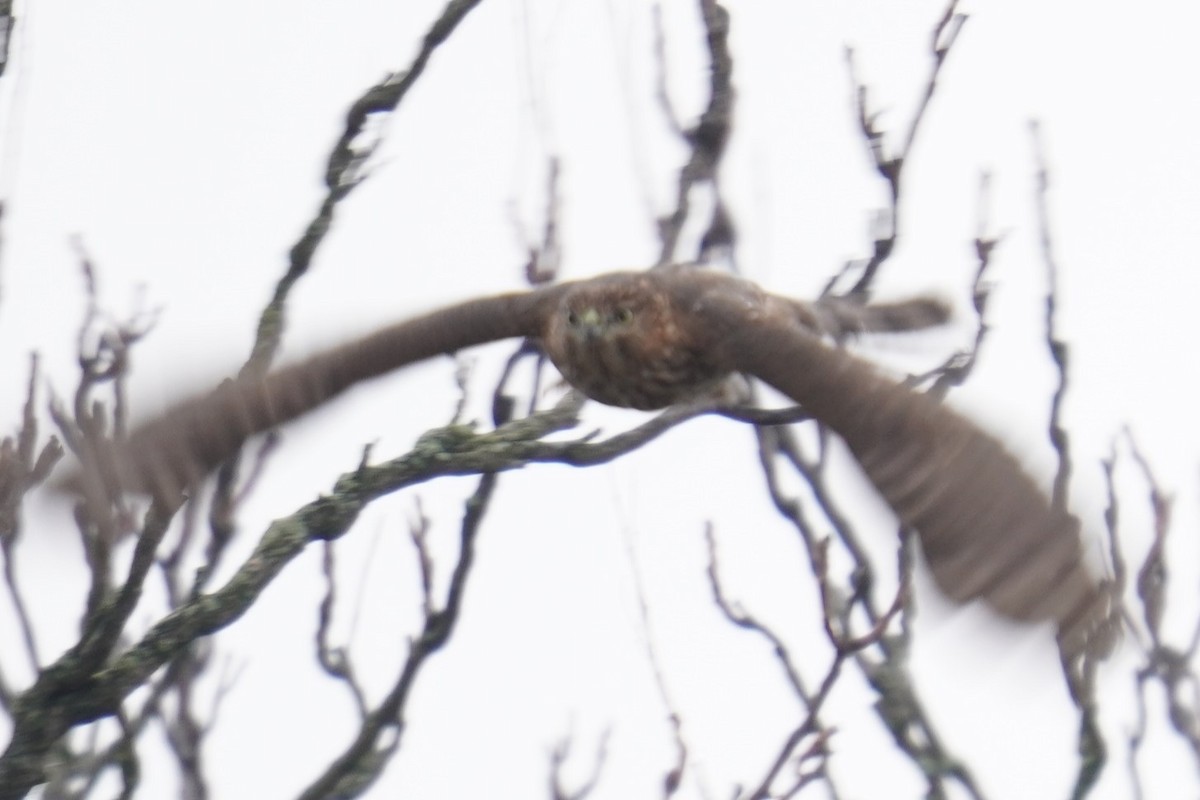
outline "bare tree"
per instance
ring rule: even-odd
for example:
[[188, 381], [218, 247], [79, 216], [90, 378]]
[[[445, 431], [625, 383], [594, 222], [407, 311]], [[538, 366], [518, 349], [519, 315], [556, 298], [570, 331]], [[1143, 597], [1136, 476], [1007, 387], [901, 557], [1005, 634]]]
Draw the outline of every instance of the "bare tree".
[[[357, 723], [351, 736], [329, 742], [333, 757], [309, 770], [305, 798], [365, 796], [404, 749], [412, 698], [463, 620], [477, 552], [505, 472], [555, 463], [585, 468], [619, 459], [697, 417], [720, 414], [753, 428], [768, 499], [797, 536], [806, 561], [800, 570], [822, 602], [791, 613], [810, 614], [825, 635], [820, 650], [798, 652], [778, 615], [751, 609], [725, 579], [723, 531], [713, 524], [704, 530], [713, 603], [725, 623], [767, 646], [798, 709], [789, 731], [736, 786], [708, 786], [688, 744], [686, 712], [673, 701], [674, 676], [648, 635], [645, 657], [652, 667], [674, 755], [661, 764], [661, 796], [842, 797], [836, 746], [842, 725], [828, 701], [842, 687], [866, 686], [880, 727], [897, 747], [877, 757], [910, 762], [929, 797], [984, 797], [986, 790], [956, 751], [955, 737], [939, 730], [911, 673], [915, 549], [906, 529], [867, 530], [837, 487], [856, 479], [842, 468], [838, 444], [798, 409], [711, 402], [672, 407], [627, 430], [601, 436], [588, 429], [578, 397], [547, 403], [543, 389], [555, 379], [541, 352], [527, 342], [513, 346], [490, 392], [491, 424], [475, 427], [463, 419], [468, 385], [478, 391], [483, 370], [459, 370], [464, 400], [407, 452], [378, 461], [368, 445], [356, 470], [331, 476], [327, 494], [279, 515], [264, 531], [245, 530], [238, 521], [263, 476], [278, 468], [272, 433], [249, 445], [184, 505], [117, 496], [106, 506], [78, 504], [73, 518], [90, 581], [76, 641], [64, 653], [47, 653], [29, 607], [36, 589], [22, 583], [16, 559], [27, 539], [24, 504], [68, 451], [77, 455], [125, 438], [129, 424], [130, 354], [154, 329], [152, 312], [113, 322], [100, 308], [96, 266], [80, 242], [76, 251], [90, 300], [78, 334], [80, 378], [71, 401], [44, 404], [37, 357], [31, 361], [24, 412], [0, 450], [0, 543], [8, 601], [22, 647], [0, 655], [0, 702], [12, 735], [0, 759], [0, 798], [20, 798], [39, 785], [45, 798], [98, 796], [114, 775], [122, 798], [136, 794], [160, 728], [184, 798], [213, 795], [204, 746], [221, 731], [223, 702], [238, 685], [238, 667], [221, 656], [221, 637], [308, 548], [320, 549], [324, 588], [312, 650], [327, 679], [343, 688]], [[1172, 506], [1131, 434], [1116, 431], [1105, 471], [1110, 479], [1107, 551], [1115, 594], [1127, 600], [1125, 649], [1137, 652], [1136, 684], [1144, 723], [1124, 742], [1107, 738], [1100, 724], [1094, 660], [1063, 650], [1063, 691], [1076, 709], [1079, 753], [1072, 797], [1083, 797], [1125, 761], [1136, 785], [1146, 718], [1161, 712], [1200, 765], [1194, 662], [1200, 627], [1188, 642], [1170, 642], [1161, 623], [1171, 599], [1166, 548]], [[356, 522], [371, 505], [407, 487], [464, 474], [476, 481], [459, 519], [457, 555], [447, 560], [428, 543], [432, 522], [418, 503], [407, 532], [420, 570], [414, 591], [421, 617], [383, 691], [363, 680], [364, 665], [334, 625], [357, 592], [337, 570], [340, 541], [369, 535]], [[658, 96], [663, 121], [686, 154], [673, 173], [675, 202], [655, 219], [659, 265], [694, 260], [736, 270], [739, 264], [738, 211], [722, 190], [723, 159], [737, 118], [736, 53], [730, 45], [731, 12], [718, 0], [697, 0], [708, 64], [703, 111], [682, 120], [668, 88], [667, 30], [657, 21]], [[478, 0], [450, 0], [422, 38], [415, 59], [352, 99], [324, 170], [325, 198], [297, 241], [260, 319], [240, 375], [264, 375], [277, 363], [291, 293], [312, 269], [344, 203], [372, 175], [382, 137], [430, 63], [479, 5]], [[857, 302], [871, 296], [897, 249], [912, 159], [944, 75], [963, 43], [966, 17], [952, 0], [931, 24], [919, 103], [902, 130], [884, 127], [853, 52], [847, 51], [850, 99], [864, 148], [887, 196], [861, 257], [832, 269], [823, 295]], [[1057, 458], [1051, 501], [1065, 512], [1075, 465], [1062, 403], [1070, 387], [1069, 348], [1057, 326], [1057, 258], [1047, 201], [1050, 172], [1035, 131], [1034, 194], [1047, 281], [1042, 341], [1057, 375], [1047, 432]], [[973, 301], [973, 336], [935, 368], [910, 378], [910, 385], [940, 398], [969, 380], [989, 337], [988, 303], [995, 256], [1003, 244], [987, 216], [989, 178], [980, 179], [977, 230], [944, 232], [973, 245], [974, 261], [964, 267]], [[587, 747], [572, 732], [562, 736], [547, 757], [548, 797], [579, 798], [603, 794], [610, 744], [630, 731], [605, 732]], [[525, 281], [533, 287], [558, 281], [564, 253], [560, 175], [571, 165], [547, 151], [544, 211], [534, 234], [523, 233]], [[1144, 479], [1154, 520], [1153, 547], [1135, 563], [1127, 545], [1114, 473], [1131, 469]], [[243, 558], [231, 546], [238, 537], [257, 536], [253, 552]], [[1156, 684], [1169, 700], [1157, 711], [1143, 699]], [[147, 611], [152, 585], [160, 586], [164, 607]], [[471, 753], [447, 752], [447, 764], [470, 765]], [[567, 777], [567, 763], [586, 761], [584, 778]], [[885, 554], [863, 542], [873, 537], [896, 544]], [[281, 736], [264, 718], [262, 737]]]

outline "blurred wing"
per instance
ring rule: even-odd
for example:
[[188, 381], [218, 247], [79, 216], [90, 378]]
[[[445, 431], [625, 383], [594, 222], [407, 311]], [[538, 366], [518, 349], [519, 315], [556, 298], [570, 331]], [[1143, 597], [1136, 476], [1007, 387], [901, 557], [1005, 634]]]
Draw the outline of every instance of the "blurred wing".
[[528, 293], [496, 296], [462, 303], [401, 323], [258, 378], [243, 378], [223, 384], [212, 394], [184, 401], [159, 417], [137, 427], [124, 442], [116, 442], [110, 451], [96, 457], [100, 466], [66, 477], [57, 485], [71, 491], [102, 492], [100, 481], [110, 490], [145, 491], [163, 499], [173, 497], [237, 452], [247, 438], [301, 416], [334, 398], [353, 385], [425, 359], [475, 345], [513, 337], [538, 336], [563, 287], [555, 286]]
[[[1084, 565], [1077, 520], [1052, 508], [1043, 493], [999, 442], [950, 409], [881, 376], [870, 364], [827, 346], [769, 307], [766, 312], [742, 313], [741, 324], [720, 326], [729, 332], [723, 339], [722, 355], [734, 369], [755, 375], [797, 401], [844, 440], [870, 479], [904, 524], [916, 531], [926, 560], [941, 591], [959, 603], [980, 598], [1004, 615], [1021, 620], [1053, 620], [1068, 652], [1078, 652], [1108, 617], [1108, 598]], [[1105, 651], [1108, 645], [1094, 640], [1086, 646]]]
[[[849, 298], [832, 296], [819, 299], [808, 305], [816, 319], [816, 330], [834, 337], [840, 337], [877, 333], [902, 333], [922, 330], [941, 325], [949, 321], [951, 313], [947, 304], [938, 298], [922, 297], [888, 303], [861, 303]], [[792, 300], [792, 305], [801, 302]]]

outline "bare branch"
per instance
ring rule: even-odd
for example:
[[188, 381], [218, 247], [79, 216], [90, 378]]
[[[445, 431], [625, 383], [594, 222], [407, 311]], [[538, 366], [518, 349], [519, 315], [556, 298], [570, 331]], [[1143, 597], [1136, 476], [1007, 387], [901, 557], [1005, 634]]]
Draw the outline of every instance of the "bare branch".
[[1033, 145], [1036, 174], [1035, 211], [1038, 221], [1041, 252], [1046, 269], [1047, 291], [1045, 303], [1045, 339], [1048, 350], [1057, 371], [1058, 382], [1050, 405], [1049, 438], [1059, 461], [1051, 495], [1053, 507], [1066, 511], [1072, 466], [1069, 435], [1062, 421], [1062, 407], [1068, 386], [1068, 346], [1060, 337], [1057, 324], [1058, 286], [1058, 265], [1053, 251], [1052, 228], [1048, 209], [1049, 176], [1038, 122], [1030, 121], [1030, 132]]
[[[729, 12], [716, 0], [698, 0], [705, 29], [710, 60], [709, 101], [695, 126], [681, 133], [690, 150], [688, 159], [680, 171], [674, 211], [659, 220], [660, 253], [657, 264], [661, 266], [676, 263], [678, 242], [690, 212], [690, 194], [694, 187], [707, 183], [714, 187], [714, 215], [705, 238], [710, 240], [709, 245], [732, 244], [733, 238], [732, 225], [717, 190], [717, 173], [730, 134], [735, 96], [731, 81], [733, 62], [728, 46]], [[680, 128], [669, 103], [665, 102], [664, 112], [674, 129]], [[665, 88], [661, 96], [666, 97]]]
[[858, 78], [852, 49], [847, 47], [846, 58], [858, 115], [858, 123], [873, 164], [889, 186], [889, 208], [876, 216], [872, 224], [874, 244], [872, 255], [862, 266], [862, 274], [847, 294], [867, 296], [878, 270], [893, 252], [900, 229], [901, 180], [903, 168], [913, 151], [919, 130], [937, 88], [937, 80], [951, 48], [956, 41], [967, 16], [956, 12], [958, 0], [950, 0], [941, 18], [932, 32], [930, 50], [933, 63], [920, 100], [911, 120], [902, 148], [893, 156], [888, 154], [884, 139], [886, 134], [877, 125], [878, 114], [870, 110], [867, 85]]
[[[631, 536], [626, 529], [624, 537], [626, 553], [633, 575], [644, 649], [652, 672], [659, 697], [670, 724], [676, 757], [674, 763], [668, 771], [663, 781], [663, 798], [673, 797], [682, 785], [684, 773], [687, 767], [689, 750], [682, 733], [683, 723], [682, 716], [671, 695], [655, 643], [643, 579]], [[555, 763], [555, 776], [559, 761]]]
[[569, 790], [564, 787], [561, 772], [564, 764], [570, 755], [571, 739], [570, 735], [562, 737], [552, 751], [550, 756], [551, 760], [550, 791], [552, 800], [586, 800], [597, 786], [607, 760], [607, 747], [609, 732], [605, 731], [599, 739], [590, 774], [577, 789]]
[[[822, 723], [819, 714], [824, 697], [819, 692], [815, 696], [806, 688], [800, 671], [784, 641], [769, 627], [728, 598], [719, 576], [715, 536], [711, 524], [706, 526], [705, 535], [708, 552], [708, 578], [716, 605], [731, 624], [757, 634], [767, 640], [781, 666], [794, 695], [799, 699], [806, 710], [806, 718], [788, 738], [768, 773], [759, 782], [759, 792], [767, 791], [807, 733], [814, 733], [818, 741], [827, 741], [834, 731]], [[805, 784], [818, 777], [826, 784], [830, 796], [836, 798], [840, 796], [823, 756], [817, 766], [806, 773]], [[829, 673], [837, 672], [845, 654], [838, 654]], [[802, 755], [800, 761], [807, 761], [810, 756]], [[831, 680], [827, 674], [826, 681]]]
[[[398, 747], [404, 727], [406, 702], [418, 674], [429, 658], [449, 640], [461, 611], [462, 602], [474, 557], [474, 544], [485, 512], [497, 482], [497, 474], [488, 472], [482, 475], [475, 493], [468, 499], [462, 525], [459, 555], [453, 570], [444, 604], [426, 614], [422, 633], [411, 645], [404, 667], [389, 693], [379, 705], [368, 713], [354, 741], [313, 784], [300, 795], [301, 800], [314, 800], [331, 796], [357, 797], [374, 783]], [[392, 740], [381, 743], [381, 738], [389, 732]]]
[[357, 680], [347, 647], [343, 646], [333, 646], [330, 641], [331, 635], [331, 628], [336, 600], [335, 541], [324, 541], [322, 551], [322, 574], [326, 589], [319, 607], [316, 637], [316, 648], [317, 660], [323, 671], [343, 684], [352, 695], [361, 720], [366, 720], [368, 713], [366, 698], [361, 686]]
[[[836, 684], [845, 655], [839, 653], [834, 659], [816, 694], [811, 699], [810, 711], [804, 722], [791, 733], [785, 742], [775, 760], [768, 769], [761, 782], [755, 789], [745, 796], [745, 800], [767, 800], [772, 796], [770, 788], [779, 774], [805, 739], [815, 734], [813, 743], [806, 752], [801, 754], [797, 766], [811, 759], [815, 747], [820, 751], [830, 734], [826, 731], [817, 729], [816, 715]], [[812, 779], [801, 774], [798, 784], [807, 784]], [[797, 784], [788, 793], [794, 795], [800, 788]], [[824, 772], [823, 757], [822, 762], [818, 768], [819, 772]]]
[[292, 287], [308, 270], [317, 249], [332, 226], [337, 205], [365, 179], [364, 168], [380, 143], [377, 138], [363, 145], [369, 123], [394, 111], [420, 77], [436, 49], [447, 40], [462, 20], [479, 4], [480, 0], [450, 0], [425, 35], [417, 54], [407, 70], [390, 75], [368, 90], [353, 103], [346, 117], [345, 127], [329, 157], [324, 179], [327, 191], [316, 215], [289, 253], [289, 267], [277, 284], [272, 297], [260, 318], [252, 351], [241, 375], [264, 375], [275, 357], [283, 331], [285, 306]]
[[[32, 354], [21, 425], [15, 439], [6, 436], [0, 444], [0, 555], [4, 562], [4, 580], [20, 631], [24, 650], [31, 672], [36, 673], [41, 665], [34, 627], [22, 592], [18, 585], [15, 560], [16, 548], [21, 532], [21, 507], [26, 493], [43, 480], [63, 453], [57, 438], [51, 437], [37, 454], [38, 425], [35, 411], [39, 373], [38, 355]], [[13, 695], [0, 674], [0, 705], [9, 709]]]

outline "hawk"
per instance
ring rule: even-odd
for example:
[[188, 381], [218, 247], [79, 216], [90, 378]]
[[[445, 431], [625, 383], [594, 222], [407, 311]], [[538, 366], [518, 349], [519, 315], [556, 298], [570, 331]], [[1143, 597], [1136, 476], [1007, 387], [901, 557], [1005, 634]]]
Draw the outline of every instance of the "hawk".
[[897, 382], [827, 340], [862, 330], [905, 330], [944, 322], [947, 309], [933, 299], [873, 307], [831, 299], [810, 304], [771, 294], [745, 279], [684, 264], [640, 272], [622, 272], [463, 302], [405, 321], [260, 377], [246, 377], [225, 384], [209, 395], [191, 399], [137, 428], [105, 456], [108, 481], [124, 489], [172, 497], [235, 453], [249, 437], [303, 415], [358, 383], [424, 359], [497, 340], [523, 336], [537, 341], [567, 382], [598, 402], [637, 409], [659, 409], [712, 391], [734, 373], [753, 376], [785, 394], [840, 437], [902, 523], [914, 531], [938, 588], [955, 602], [981, 599], [998, 612], [1016, 620], [1054, 622], [1066, 652], [1102, 651], [1111, 598], [1083, 562], [1078, 520], [1054, 506], [1001, 443], [957, 412]]

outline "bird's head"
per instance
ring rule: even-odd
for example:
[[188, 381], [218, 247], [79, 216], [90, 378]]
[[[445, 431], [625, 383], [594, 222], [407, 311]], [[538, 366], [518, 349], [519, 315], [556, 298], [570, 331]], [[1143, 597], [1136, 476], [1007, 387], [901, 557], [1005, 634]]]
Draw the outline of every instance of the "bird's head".
[[636, 278], [619, 282], [596, 280], [584, 282], [574, 287], [563, 296], [550, 324], [550, 338], [571, 342], [573, 347], [585, 350], [600, 350], [613, 347], [643, 349], [659, 338], [667, 316], [664, 299]]
[[548, 355], [567, 381], [590, 397], [606, 404], [643, 409], [661, 408], [687, 398], [718, 377], [693, 339], [695, 332], [685, 314], [673, 306], [670, 296], [657, 286], [652, 275], [620, 273], [577, 284], [564, 294], [548, 325], [543, 344]]
[[566, 325], [570, 335], [583, 340], [600, 340], [629, 335], [634, 326], [635, 318], [635, 311], [629, 304], [591, 303], [584, 301], [567, 307], [564, 312]]

